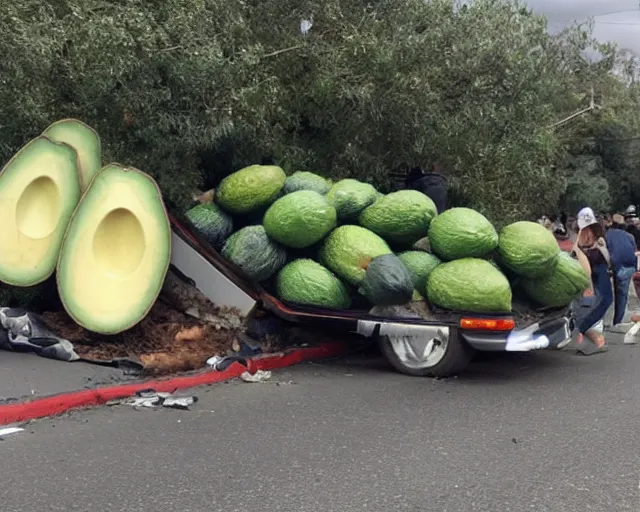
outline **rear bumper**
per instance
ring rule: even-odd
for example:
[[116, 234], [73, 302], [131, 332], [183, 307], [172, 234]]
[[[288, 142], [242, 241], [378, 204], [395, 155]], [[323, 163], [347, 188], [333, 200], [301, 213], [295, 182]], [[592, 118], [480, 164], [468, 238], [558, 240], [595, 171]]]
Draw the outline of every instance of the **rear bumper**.
[[543, 349], [556, 349], [569, 339], [574, 328], [574, 320], [569, 314], [552, 320], [536, 323], [526, 328], [503, 332], [473, 331], [460, 330], [460, 337], [477, 351], [499, 351], [522, 352]]

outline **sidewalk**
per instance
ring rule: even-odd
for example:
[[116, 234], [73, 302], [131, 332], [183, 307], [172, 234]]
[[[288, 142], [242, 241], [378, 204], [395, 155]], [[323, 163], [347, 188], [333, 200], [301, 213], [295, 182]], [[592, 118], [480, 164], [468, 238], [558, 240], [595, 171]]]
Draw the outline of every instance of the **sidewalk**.
[[128, 376], [121, 370], [80, 362], [65, 362], [47, 359], [33, 354], [0, 351], [0, 403], [20, 399], [46, 396], [129, 380]]

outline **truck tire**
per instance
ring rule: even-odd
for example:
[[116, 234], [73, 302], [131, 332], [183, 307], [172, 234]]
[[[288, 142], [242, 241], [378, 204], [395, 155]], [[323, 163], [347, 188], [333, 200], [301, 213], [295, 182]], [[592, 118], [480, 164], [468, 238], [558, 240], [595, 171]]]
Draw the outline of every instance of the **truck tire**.
[[451, 329], [447, 341], [435, 340], [440, 347], [440, 353], [435, 355], [431, 361], [408, 360], [407, 356], [398, 355], [404, 345], [409, 340], [396, 340], [395, 344], [387, 335], [377, 337], [382, 353], [391, 365], [398, 371], [406, 375], [420, 377], [444, 378], [456, 375], [463, 371], [469, 365], [474, 353], [474, 349], [460, 338], [458, 329]]

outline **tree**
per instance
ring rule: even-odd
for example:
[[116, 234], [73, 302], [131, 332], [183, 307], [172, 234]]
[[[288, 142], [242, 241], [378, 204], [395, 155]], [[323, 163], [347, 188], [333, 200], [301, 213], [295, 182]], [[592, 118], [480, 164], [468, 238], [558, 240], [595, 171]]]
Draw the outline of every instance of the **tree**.
[[[441, 162], [459, 197], [499, 222], [531, 217], [555, 206], [567, 181], [558, 170], [576, 130], [557, 132], [548, 127], [584, 104], [592, 82], [603, 83], [612, 66], [613, 50], [605, 46], [596, 47], [602, 58], [595, 63], [585, 58], [584, 50], [594, 45], [586, 29], [575, 27], [554, 38], [548, 34], [545, 20], [514, 0], [477, 0], [468, 5], [452, 0], [379, 0], [375, 2], [288, 0], [133, 0], [126, 2], [114, 0], [18, 0], [0, 13], [0, 49], [3, 55], [0, 86], [0, 155], [4, 160], [58, 117], [76, 116], [99, 129], [108, 159], [134, 165], [156, 176], [170, 206], [183, 209], [204, 174], [210, 185], [232, 170], [257, 161], [274, 161], [289, 171], [305, 168], [333, 177], [352, 176], [387, 188], [389, 171], [409, 165]], [[310, 29], [303, 34], [301, 21], [310, 21]]]

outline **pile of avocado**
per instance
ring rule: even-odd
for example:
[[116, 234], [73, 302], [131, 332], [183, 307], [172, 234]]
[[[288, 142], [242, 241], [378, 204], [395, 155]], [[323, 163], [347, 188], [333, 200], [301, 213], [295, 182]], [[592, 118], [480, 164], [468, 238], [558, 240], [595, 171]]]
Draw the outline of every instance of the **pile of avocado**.
[[169, 264], [171, 248], [171, 230], [160, 190], [152, 178], [139, 170], [112, 163], [103, 167], [100, 138], [92, 128], [75, 119], [66, 119], [55, 123], [21, 149], [5, 166], [0, 174], [0, 282], [19, 287], [30, 287], [45, 281], [55, 272], [59, 296], [67, 312], [75, 322], [91, 331], [107, 334], [114, 334], [132, 327], [145, 317], [161, 290]]
[[553, 235], [534, 222], [519, 222], [508, 226], [499, 234], [483, 214], [467, 208], [454, 208], [437, 215], [436, 206], [429, 197], [415, 190], [404, 190], [383, 195], [369, 184], [352, 179], [344, 179], [334, 183], [308, 171], [298, 171], [288, 177], [280, 167], [254, 165], [233, 173], [221, 181], [209, 202], [198, 204], [186, 213], [186, 217], [213, 247], [251, 279], [270, 289], [282, 300], [293, 304], [338, 309], [354, 307], [404, 305], [411, 301], [427, 299], [433, 306], [448, 310], [485, 313], [512, 311], [512, 288], [521, 289], [540, 306], [555, 307], [567, 305], [589, 285], [588, 277], [575, 261], [562, 255]]

